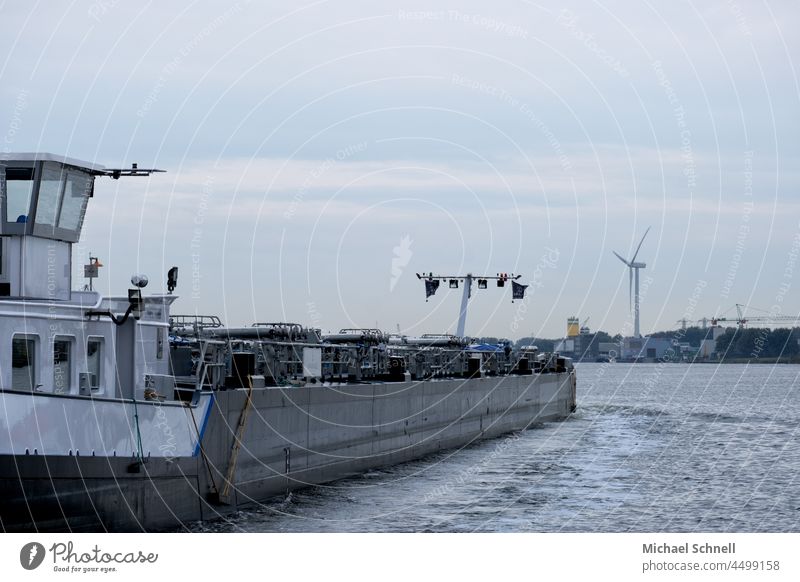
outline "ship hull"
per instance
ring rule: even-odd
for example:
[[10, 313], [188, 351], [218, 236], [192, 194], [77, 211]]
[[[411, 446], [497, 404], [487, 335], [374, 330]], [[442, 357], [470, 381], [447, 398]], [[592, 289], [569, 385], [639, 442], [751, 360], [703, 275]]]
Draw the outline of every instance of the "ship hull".
[[[148, 456], [139, 461], [138, 457], [31, 454], [1, 454], [0, 464], [0, 525], [4, 531], [148, 531], [179, 528], [197, 520], [211, 520], [294, 489], [330, 482], [372, 469], [422, 458], [426, 455], [567, 417], [576, 405], [574, 372], [430, 381], [254, 389], [248, 407], [248, 391], [241, 389], [216, 392], [199, 430], [201, 446], [186, 445], [195, 451], [189, 456]], [[241, 436], [241, 447], [234, 447], [237, 433]], [[245, 410], [246, 424], [239, 428]]]

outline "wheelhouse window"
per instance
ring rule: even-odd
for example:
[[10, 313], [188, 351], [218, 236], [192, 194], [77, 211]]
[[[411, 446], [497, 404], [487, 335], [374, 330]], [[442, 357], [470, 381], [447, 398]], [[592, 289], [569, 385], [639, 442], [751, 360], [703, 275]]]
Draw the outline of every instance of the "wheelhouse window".
[[18, 390], [33, 391], [36, 386], [35, 379], [36, 381], [36, 339], [29, 336], [14, 336], [12, 340], [12, 389]]
[[72, 342], [67, 338], [56, 338], [53, 343], [53, 388], [54, 392], [60, 394], [71, 392], [71, 370]]
[[87, 371], [89, 375], [89, 386], [93, 392], [99, 391], [101, 386], [101, 381], [103, 340], [100, 338], [90, 338], [87, 343]]
[[78, 242], [88, 200], [93, 194], [94, 175], [90, 171], [58, 161], [46, 160], [38, 161], [0, 161], [0, 189], [2, 193], [3, 213], [0, 222], [0, 233], [7, 235], [31, 235], [71, 242]]
[[58, 164], [50, 162], [44, 162], [42, 171], [37, 204], [36, 217], [36, 224], [54, 227], [56, 223], [58, 212], [61, 202], [61, 198], [64, 184], [63, 183], [64, 171], [62, 166]]
[[6, 222], [27, 223], [30, 208], [34, 182], [34, 171], [33, 167], [7, 167], [5, 170], [6, 194]]
[[60, 214], [57, 227], [70, 230], [78, 230], [81, 225], [87, 201], [91, 193], [93, 178], [89, 175], [82, 173], [69, 171], [67, 175]]

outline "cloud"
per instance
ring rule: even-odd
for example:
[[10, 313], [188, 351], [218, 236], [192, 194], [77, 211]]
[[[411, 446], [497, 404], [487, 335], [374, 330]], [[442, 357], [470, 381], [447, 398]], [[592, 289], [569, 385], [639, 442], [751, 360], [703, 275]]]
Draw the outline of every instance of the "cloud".
[[[800, 156], [798, 106], [796, 3], [774, 3], [756, 8], [740, 1], [692, 5], [573, 2], [565, 19], [561, 5], [446, 0], [393, 7], [359, 2], [317, 2], [309, 4], [207, 3], [182, 6], [114, 2], [85, 5], [7, 7], [1, 21], [0, 137], [11, 151], [47, 150], [115, 165], [136, 162], [169, 170], [149, 179], [99, 183], [87, 219], [84, 244], [109, 262], [104, 275], [114, 288], [125, 285], [130, 271], [160, 272], [174, 261], [188, 271], [199, 253], [208, 285], [219, 285], [203, 294], [202, 307], [215, 312], [221, 302], [241, 321], [251, 314], [238, 311], [252, 289], [221, 285], [249, 277], [274, 307], [278, 286], [285, 301], [279, 308], [302, 319], [306, 309], [295, 290], [306, 285], [329, 292], [334, 262], [343, 277], [388, 277], [396, 242], [409, 235], [415, 252], [388, 303], [378, 296], [349, 303], [348, 317], [372, 323], [374, 312], [392, 312], [441, 332], [452, 317], [428, 318], [425, 305], [398, 305], [398, 297], [419, 291], [403, 277], [416, 268], [514, 264], [529, 271], [544, 245], [560, 248], [566, 263], [540, 297], [553, 335], [563, 333], [563, 318], [579, 308], [614, 327], [625, 315], [611, 297], [620, 272], [609, 270], [610, 248], [622, 251], [636, 243], [645, 225], [655, 226], [646, 250], [650, 271], [664, 283], [650, 295], [674, 321], [682, 310], [682, 284], [693, 285], [698, 276], [724, 278], [748, 198], [753, 202], [741, 272], [781, 273], [783, 247], [797, 229]], [[333, 295], [318, 308], [333, 328], [342, 320]], [[499, 336], [502, 326], [476, 304], [476, 315]], [[738, 292], [745, 296], [760, 283], [740, 277]], [[25, 110], [16, 105], [24, 90]], [[682, 148], [687, 129], [690, 151]]]

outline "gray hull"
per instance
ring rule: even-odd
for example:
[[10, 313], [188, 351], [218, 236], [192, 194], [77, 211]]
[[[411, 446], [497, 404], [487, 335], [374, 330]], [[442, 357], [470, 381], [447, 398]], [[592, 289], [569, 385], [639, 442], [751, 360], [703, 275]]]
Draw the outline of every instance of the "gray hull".
[[[202, 455], [171, 460], [151, 458], [139, 466], [126, 457], [0, 456], [0, 523], [5, 531], [55, 530], [114, 531], [147, 531], [176, 528], [188, 522], [214, 519], [296, 488], [329, 482], [375, 468], [418, 459], [428, 454], [527, 428], [533, 424], [565, 418], [576, 405], [574, 372], [416, 382], [359, 384], [254, 390], [239, 452], [234, 465], [235, 433], [247, 401], [247, 390], [218, 391], [202, 439]], [[228, 495], [222, 495], [232, 463], [234, 479]]]

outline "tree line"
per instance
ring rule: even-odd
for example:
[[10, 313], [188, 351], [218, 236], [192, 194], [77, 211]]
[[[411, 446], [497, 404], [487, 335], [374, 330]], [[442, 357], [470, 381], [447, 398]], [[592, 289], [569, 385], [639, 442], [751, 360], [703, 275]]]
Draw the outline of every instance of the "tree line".
[[718, 338], [716, 344], [719, 359], [740, 358], [765, 358], [792, 357], [800, 354], [800, 328], [789, 329], [785, 328], [772, 329], [764, 328], [731, 328]]
[[[723, 335], [717, 338], [716, 349], [719, 359], [787, 358], [800, 356], [800, 328], [780, 328], [776, 329], [762, 328], [728, 328]], [[698, 347], [703, 340], [712, 338], [712, 329], [692, 326], [685, 329], [656, 332], [649, 337], [669, 338]], [[516, 342], [517, 346], [535, 344], [543, 351], [552, 351], [560, 339], [525, 337]], [[604, 331], [593, 332], [597, 336], [593, 341], [610, 342], [621, 340], [621, 335], [611, 336]], [[483, 338], [490, 341], [496, 338]]]

